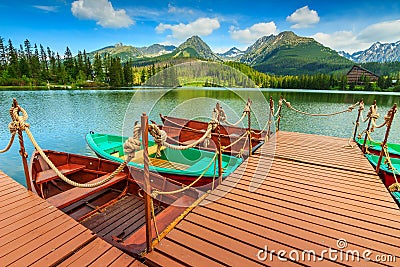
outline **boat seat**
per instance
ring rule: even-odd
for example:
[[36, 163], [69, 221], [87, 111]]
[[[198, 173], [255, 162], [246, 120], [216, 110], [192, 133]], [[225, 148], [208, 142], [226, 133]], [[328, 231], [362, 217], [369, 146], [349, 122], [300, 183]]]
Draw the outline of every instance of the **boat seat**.
[[[132, 159], [131, 162], [140, 163], [138, 164], [143, 164], [143, 149], [136, 152], [135, 153], [135, 158]], [[148, 154], [149, 156], [156, 153], [157, 151], [157, 145], [153, 145], [153, 146], [148, 147]], [[163, 146], [160, 149], [161, 152], [163, 150], [167, 147]], [[125, 159], [125, 155], [120, 157], [121, 159]]]
[[[128, 177], [128, 174], [122, 172], [117, 174], [114, 178], [100, 186], [92, 188], [85, 188], [75, 187], [69, 190], [53, 196], [45, 200], [51, 204], [57, 208], [61, 209], [68, 206], [73, 203], [93, 194], [102, 190], [112, 185], [124, 180]], [[89, 182], [94, 183], [102, 180], [108, 177], [111, 173], [107, 173], [107, 174], [100, 177]]]
[[189, 168], [191, 166], [189, 165], [176, 162], [171, 162], [167, 160], [155, 158], [150, 158], [150, 165], [155, 166], [161, 168], [167, 168], [172, 169], [185, 170]]
[[[58, 176], [52, 169], [48, 169], [37, 173], [36, 179], [36, 183], [38, 184], [42, 184], [49, 181], [54, 180], [58, 178]], [[84, 169], [86, 165], [74, 164], [64, 164], [66, 165], [57, 166], [58, 170], [63, 174], [66, 175], [74, 173]]]

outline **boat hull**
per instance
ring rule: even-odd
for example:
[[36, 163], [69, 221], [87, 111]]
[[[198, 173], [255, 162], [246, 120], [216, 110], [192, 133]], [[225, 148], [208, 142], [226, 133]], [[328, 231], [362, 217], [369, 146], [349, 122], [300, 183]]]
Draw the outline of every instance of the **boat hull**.
[[[197, 145], [197, 148], [206, 150], [211, 151], [215, 151], [217, 147], [218, 141], [222, 146], [227, 148], [223, 150], [223, 153], [236, 156], [238, 155], [249, 156], [248, 136], [245, 136], [239, 140], [238, 139], [242, 136], [224, 135], [219, 135], [216, 133], [212, 133], [210, 142], [206, 145], [204, 142]], [[205, 131], [201, 130], [191, 129], [183, 127], [176, 127], [163, 125], [158, 127], [165, 131], [167, 135], [171, 140], [167, 140], [173, 142], [176, 144], [180, 144], [184, 145], [192, 143], [197, 140], [204, 136]], [[253, 154], [264, 142], [260, 139], [252, 138], [251, 140], [252, 148], [251, 150]], [[234, 144], [230, 146], [233, 142]]]
[[[380, 166], [379, 175], [383, 182], [387, 188], [397, 181], [396, 180], [393, 174], [393, 169], [392, 171], [386, 162], [385, 164], [385, 157], [382, 157], [382, 162]], [[400, 170], [400, 159], [396, 158], [391, 159], [391, 161], [395, 168], [394, 172], [398, 181], [400, 182], [400, 172], [397, 170]], [[370, 154], [365, 156], [367, 157], [367, 158], [371, 164], [375, 168], [376, 168], [378, 160], [379, 160], [379, 156]]]
[[[160, 119], [161, 117], [162, 122], [165, 126], [169, 126], [181, 128], [185, 128], [197, 130], [204, 130], [208, 128], [208, 123], [196, 120], [190, 120], [182, 118], [167, 116], [160, 114]], [[247, 128], [240, 128], [242, 127], [224, 125], [220, 124], [220, 134], [225, 135], [231, 136], [235, 137], [243, 135], [247, 130]], [[255, 139], [259, 139], [260, 141], [264, 141], [267, 133], [266, 131], [262, 131], [255, 129], [251, 129], [252, 133], [252, 137]]]

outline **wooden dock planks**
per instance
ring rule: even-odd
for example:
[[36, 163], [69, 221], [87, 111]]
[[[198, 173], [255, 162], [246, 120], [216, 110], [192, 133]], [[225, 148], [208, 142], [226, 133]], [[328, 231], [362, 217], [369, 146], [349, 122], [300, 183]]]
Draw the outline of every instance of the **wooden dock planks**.
[[[289, 132], [279, 132], [276, 136], [276, 151], [270, 151], [272, 144], [266, 144], [252, 157], [247, 160], [182, 221], [146, 257], [146, 264], [172, 266], [176, 264], [204, 266], [255, 266], [259, 265], [280, 266], [294, 265], [319, 266], [398, 266], [400, 259], [399, 243], [400, 225], [400, 210], [372, 167], [357, 147], [346, 149], [347, 139]], [[373, 261], [367, 262], [361, 257], [360, 261], [352, 260], [351, 254], [346, 262], [346, 254], [348, 250], [356, 250], [362, 253], [367, 250], [371, 252], [370, 257], [383, 256], [394, 256], [398, 258], [381, 262]], [[341, 239], [346, 240], [347, 246], [342, 251], [342, 259], [331, 258], [324, 250], [335, 249], [339, 252], [338, 243]], [[316, 252], [316, 258], [295, 259], [296, 254], [311, 250]], [[275, 250], [271, 257], [264, 260], [258, 258], [257, 253], [265, 251], [265, 245], [269, 251]], [[278, 259], [277, 254], [280, 249], [287, 252], [284, 262]], [[291, 252], [295, 256], [291, 258], [287, 254]]]
[[22, 186], [0, 171], [0, 266], [51, 266], [55, 265], [72, 266], [144, 266], [142, 263], [102, 240], [85, 227], [81, 225], [68, 216]]
[[[252, 157], [248, 159], [181, 222], [145, 257], [145, 264], [153, 266], [322, 266], [398, 266], [400, 259], [399, 243], [400, 225], [400, 211], [385, 187], [358, 148], [346, 148], [347, 139], [289, 132], [280, 132], [275, 136], [275, 145], [266, 144]], [[97, 237], [89, 230], [24, 188], [0, 171], [0, 266], [47, 266], [51, 265], [72, 266], [143, 266], [143, 264]], [[332, 258], [323, 251], [330, 249], [338, 250], [337, 244], [340, 239], [346, 240], [347, 246], [342, 251], [370, 251], [370, 258], [380, 255], [397, 256], [383, 262]], [[314, 251], [316, 258], [302, 259], [291, 258], [288, 254], [282, 257], [285, 261], [278, 259], [278, 250], [301, 256], [304, 251]], [[123, 208], [116, 219], [127, 214]], [[256, 256], [269, 256], [263, 260]], [[266, 248], [271, 254], [263, 254]]]

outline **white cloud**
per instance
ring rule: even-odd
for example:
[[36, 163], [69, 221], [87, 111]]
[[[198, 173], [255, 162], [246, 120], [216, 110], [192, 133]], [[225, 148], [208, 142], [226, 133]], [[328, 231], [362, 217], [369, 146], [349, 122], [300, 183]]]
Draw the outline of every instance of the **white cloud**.
[[354, 50], [351, 48], [353, 48], [355, 44], [359, 44], [356, 36], [353, 32], [349, 31], [338, 31], [331, 34], [323, 33], [319, 32], [312, 36], [315, 40], [321, 43], [326, 46], [334, 49], [339, 51], [342, 50], [347, 51]]
[[393, 21], [387, 21], [374, 24], [370, 25], [363, 30], [362, 30], [358, 36], [359, 41], [370, 42], [374, 42], [378, 41], [383, 42], [395, 42], [399, 40], [400, 38], [400, 20], [395, 20]]
[[115, 10], [112, 5], [108, 0], [77, 0], [72, 3], [71, 8], [72, 14], [76, 17], [82, 19], [86, 19], [95, 20], [97, 24], [103, 27], [108, 28], [121, 28], [128, 27], [134, 24], [134, 22], [126, 13], [124, 9]]
[[58, 10], [58, 6], [51, 6], [37, 5], [32, 6], [34, 7], [41, 10], [48, 12], [57, 12]]
[[297, 9], [296, 11], [286, 18], [287, 21], [294, 24], [290, 27], [292, 28], [306, 28], [311, 26], [319, 22], [320, 19], [318, 13], [314, 10], [310, 10], [308, 6], [304, 6], [304, 7]]
[[387, 21], [374, 24], [368, 26], [357, 34], [352, 31], [339, 31], [328, 34], [319, 32], [312, 36], [316, 40], [324, 45], [329, 47], [338, 51], [342, 50], [351, 53], [369, 48], [373, 43], [378, 42], [386, 43], [395, 42], [400, 40], [400, 20], [396, 20], [394, 21]]
[[274, 22], [273, 21], [265, 23], [265, 22], [255, 24], [248, 28], [240, 30], [241, 29], [235, 29], [232, 25], [229, 31], [232, 39], [239, 41], [239, 42], [248, 44], [253, 42], [263, 36], [268, 36], [272, 34], [277, 34], [277, 28]]
[[190, 9], [186, 8], [179, 8], [174, 6], [170, 4], [168, 4], [168, 13], [177, 14], [188, 14], [193, 15], [194, 13], [194, 11]]
[[157, 33], [162, 33], [167, 30], [171, 30], [172, 34], [170, 37], [180, 40], [183, 40], [194, 35], [206, 36], [211, 34], [214, 30], [219, 28], [220, 26], [218, 19], [214, 18], [199, 18], [193, 22], [186, 24], [180, 23], [175, 25], [169, 24], [160, 23], [155, 29]]

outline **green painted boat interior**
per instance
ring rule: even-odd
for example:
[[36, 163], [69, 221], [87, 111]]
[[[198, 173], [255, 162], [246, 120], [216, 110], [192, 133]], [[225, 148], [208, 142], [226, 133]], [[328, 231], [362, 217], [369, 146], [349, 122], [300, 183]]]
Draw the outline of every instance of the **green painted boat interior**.
[[[199, 176], [207, 167], [213, 159], [215, 154], [212, 152], [192, 148], [184, 150], [176, 150], [164, 147], [161, 151], [161, 156], [157, 158], [156, 153], [157, 144], [153, 140], [149, 140], [148, 148], [150, 161], [150, 170], [153, 171], [182, 175], [195, 176]], [[100, 157], [115, 161], [122, 162], [124, 159], [123, 143], [129, 138], [120, 136], [94, 133], [90, 133], [85, 136], [90, 148]], [[231, 173], [242, 163], [243, 159], [227, 155], [223, 155], [222, 158], [223, 178], [227, 176]], [[140, 159], [142, 151], [135, 152], [135, 157], [129, 164], [143, 169], [142, 161]], [[214, 177], [214, 165], [217, 165], [215, 160], [205, 173], [203, 177]], [[142, 145], [140, 149], [144, 149]]]
[[[400, 144], [392, 143], [387, 143], [388, 150], [389, 154], [400, 155]], [[371, 140], [367, 140], [366, 142], [366, 146], [370, 149], [376, 150], [377, 151], [381, 151], [381, 142]], [[356, 138], [355, 140], [358, 145], [361, 146], [364, 144], [364, 138]]]

